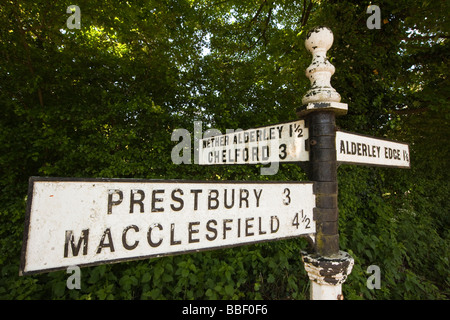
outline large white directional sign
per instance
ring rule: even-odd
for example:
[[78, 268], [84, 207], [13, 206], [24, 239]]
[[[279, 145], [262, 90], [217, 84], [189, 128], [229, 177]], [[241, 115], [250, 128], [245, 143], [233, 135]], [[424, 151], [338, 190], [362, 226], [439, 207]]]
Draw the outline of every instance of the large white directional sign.
[[308, 130], [305, 126], [304, 119], [287, 123], [282, 123], [270, 126], [238, 131], [217, 136], [200, 139], [199, 154], [199, 164], [204, 165], [231, 164], [253, 164], [273, 162], [286, 162], [309, 161], [309, 154], [305, 148], [305, 141], [308, 137]]
[[336, 143], [337, 161], [343, 163], [347, 163], [384, 166], [388, 166], [404, 168], [410, 168], [410, 159], [409, 146], [408, 144], [382, 139], [356, 134], [338, 131], [336, 133]]
[[316, 230], [313, 214], [315, 199], [312, 182], [199, 182], [172, 180], [93, 179], [42, 178], [30, 178], [28, 204], [20, 271], [22, 275], [62, 269], [73, 265], [86, 266], [184, 253], [294, 237], [314, 234]]

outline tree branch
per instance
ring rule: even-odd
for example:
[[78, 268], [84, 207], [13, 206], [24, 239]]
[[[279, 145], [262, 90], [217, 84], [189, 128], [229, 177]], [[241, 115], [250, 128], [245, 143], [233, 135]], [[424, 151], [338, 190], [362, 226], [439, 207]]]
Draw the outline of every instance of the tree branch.
[[[271, 18], [273, 9], [272, 5], [269, 9], [268, 15], [266, 19], [265, 18], [264, 26], [261, 33], [256, 41], [247, 48], [248, 51], [252, 49], [262, 38], [264, 39], [264, 43], [267, 44], [266, 32], [268, 28]], [[250, 22], [249, 27], [256, 19], [261, 13], [263, 8], [267, 1], [265, 0], [261, 5], [258, 10], [257, 12]]]
[[[267, 44], [266, 32], [268, 28], [268, 26], [270, 22], [273, 9], [272, 6], [269, 10], [268, 15], [266, 19], [264, 28], [261, 35], [264, 40], [265, 44]], [[261, 37], [257, 40], [261, 39]]]
[[304, 0], [303, 4], [304, 6], [302, 14], [301, 23], [301, 27], [305, 26], [306, 24], [312, 9], [313, 3], [313, 1], [311, 0], [309, 3], [308, 7], [306, 9], [306, 0]]
[[428, 107], [424, 107], [422, 108], [412, 109], [408, 109], [408, 108], [400, 110], [395, 110], [391, 112], [398, 115], [401, 115], [418, 114], [428, 111], [429, 109]]
[[264, 0], [260, 6], [258, 10], [251, 20], [250, 19], [249, 28], [251, 24], [256, 21], [261, 12], [265, 5], [267, 1], [268, 0]]

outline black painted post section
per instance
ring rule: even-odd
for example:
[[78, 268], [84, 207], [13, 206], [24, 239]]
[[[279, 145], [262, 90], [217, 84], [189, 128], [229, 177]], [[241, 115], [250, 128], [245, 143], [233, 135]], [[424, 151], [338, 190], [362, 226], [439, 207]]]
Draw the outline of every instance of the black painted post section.
[[336, 129], [335, 122], [335, 113], [332, 111], [316, 111], [308, 114], [307, 121], [309, 129], [310, 157], [309, 179], [315, 182], [314, 186], [316, 198], [316, 207], [314, 210], [314, 218], [316, 222], [316, 231], [315, 252], [324, 257], [339, 253], [338, 219], [338, 205], [337, 196], [338, 192], [337, 173], [336, 151], [335, 144]]

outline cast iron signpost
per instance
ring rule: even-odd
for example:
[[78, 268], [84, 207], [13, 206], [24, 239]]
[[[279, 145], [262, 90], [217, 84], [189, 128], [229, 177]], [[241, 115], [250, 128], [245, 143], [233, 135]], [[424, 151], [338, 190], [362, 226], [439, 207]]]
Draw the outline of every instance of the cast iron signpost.
[[303, 106], [296, 111], [300, 120], [204, 138], [200, 141], [199, 152], [200, 165], [249, 164], [273, 162], [293, 162], [302, 164], [312, 182], [230, 182], [167, 180], [39, 178], [30, 178], [27, 213], [20, 270], [20, 274], [30, 274], [67, 268], [74, 265], [86, 266], [186, 253], [303, 236], [311, 238], [312, 252], [302, 252], [302, 258], [311, 283], [311, 299], [342, 299], [342, 286], [353, 266], [353, 258], [347, 253], [339, 250], [337, 168], [339, 164], [356, 164], [410, 168], [409, 148], [408, 144], [336, 130], [335, 117], [347, 114], [347, 104], [340, 102], [340, 96], [329, 83], [335, 69], [325, 56], [333, 41], [332, 31], [325, 27], [318, 27], [308, 33], [305, 45], [314, 57], [306, 72], [312, 86], [303, 98]]
[[340, 102], [341, 97], [330, 84], [330, 80], [335, 71], [334, 66], [328, 61], [326, 54], [333, 42], [333, 33], [327, 27], [317, 27], [308, 33], [305, 43], [306, 48], [310, 51], [313, 56], [312, 64], [306, 69], [306, 76], [310, 79], [312, 87], [302, 99], [303, 106], [297, 110], [297, 114], [300, 118], [304, 118], [309, 129], [310, 154], [307, 169], [310, 180], [314, 181], [314, 188], [316, 196], [316, 207], [313, 212], [316, 223], [315, 243], [313, 252], [302, 252], [302, 258], [311, 283], [310, 292], [311, 299], [342, 299], [342, 285], [351, 271], [354, 263], [353, 258], [347, 253], [339, 250], [338, 215], [337, 194], [338, 196], [337, 167], [339, 163], [347, 163], [404, 167], [409, 167], [409, 149], [407, 145], [338, 131], [335, 122], [336, 117], [347, 113], [347, 105]]

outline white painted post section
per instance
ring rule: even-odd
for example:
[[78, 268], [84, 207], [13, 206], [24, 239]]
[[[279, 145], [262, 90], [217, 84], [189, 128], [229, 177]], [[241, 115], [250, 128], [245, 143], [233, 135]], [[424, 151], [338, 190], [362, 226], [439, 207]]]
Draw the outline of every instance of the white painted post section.
[[343, 297], [342, 294], [342, 286], [341, 284], [337, 285], [334, 285], [320, 284], [314, 281], [311, 281], [310, 294], [310, 299], [313, 300], [336, 300], [336, 297]]
[[342, 115], [347, 113], [347, 104], [340, 102], [341, 98], [340, 94], [331, 86], [331, 76], [335, 73], [335, 68], [328, 60], [326, 56], [327, 52], [333, 44], [334, 38], [332, 31], [326, 27], [317, 27], [309, 32], [305, 41], [305, 47], [313, 56], [312, 62], [306, 70], [306, 76], [310, 79], [311, 87], [302, 99], [302, 103], [306, 108], [297, 115], [301, 116], [313, 111], [331, 111], [337, 115]]
[[[317, 226], [315, 253], [302, 252], [302, 259], [310, 280], [310, 300], [343, 300], [342, 285], [351, 271], [354, 263], [353, 259], [347, 252], [339, 251], [337, 197], [337, 181], [336, 148], [335, 141], [335, 116], [347, 114], [347, 104], [340, 102], [341, 97], [330, 84], [331, 77], [335, 71], [335, 67], [328, 61], [326, 54], [332, 45], [334, 38], [332, 31], [326, 27], [318, 27], [309, 32], [305, 41], [305, 46], [313, 57], [311, 65], [306, 69], [306, 76], [311, 80], [311, 88], [302, 99], [303, 107], [296, 113], [300, 117], [307, 117], [311, 140], [310, 161], [310, 175], [316, 184], [316, 205], [315, 218]], [[318, 150], [315, 144], [320, 145]]]

